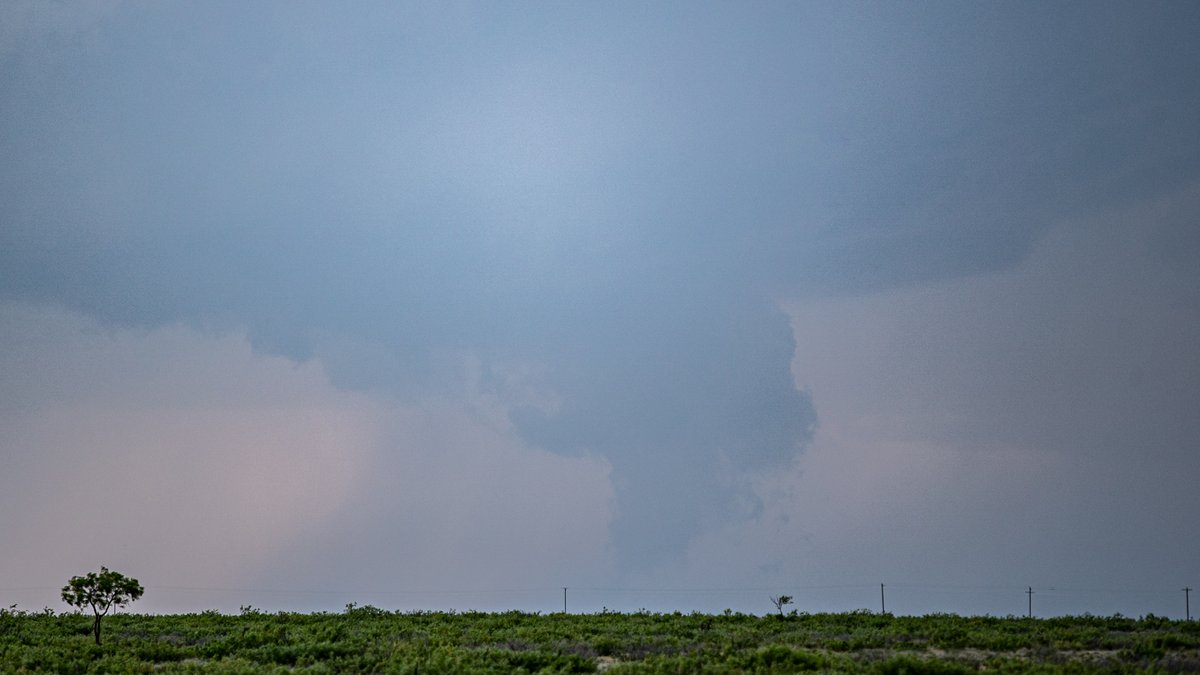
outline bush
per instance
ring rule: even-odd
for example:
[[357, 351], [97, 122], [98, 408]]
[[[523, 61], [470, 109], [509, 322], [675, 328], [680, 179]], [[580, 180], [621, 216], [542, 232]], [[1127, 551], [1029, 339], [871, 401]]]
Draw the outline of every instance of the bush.
[[810, 652], [797, 650], [781, 645], [772, 645], [754, 652], [740, 662], [744, 668], [755, 672], [776, 673], [786, 673], [819, 670], [828, 666], [829, 660], [823, 656]]
[[879, 675], [956, 675], [974, 671], [961, 664], [938, 660], [927, 660], [905, 655], [890, 658], [885, 661], [876, 663], [870, 671]]

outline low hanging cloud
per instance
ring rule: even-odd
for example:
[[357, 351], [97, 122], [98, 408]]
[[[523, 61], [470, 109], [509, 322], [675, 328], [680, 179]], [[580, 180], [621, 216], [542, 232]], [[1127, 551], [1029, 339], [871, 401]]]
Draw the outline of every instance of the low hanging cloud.
[[[1029, 585], [1040, 591], [1033, 602], [1038, 615], [1074, 613], [1183, 616], [1181, 585], [1193, 574], [1198, 545], [1188, 536], [1192, 513], [1200, 509], [1194, 448], [1200, 425], [1194, 412], [1200, 396], [1200, 314], [1196, 236], [1182, 226], [1200, 212], [1200, 182], [1124, 207], [1055, 223], [1019, 266], [1005, 271], [863, 294], [797, 300], [785, 304], [799, 345], [793, 367], [797, 383], [811, 394], [822, 416], [813, 440], [795, 466], [758, 476], [752, 486], [765, 505], [754, 519], [709, 528], [689, 543], [683, 564], [645, 582], [650, 587], [707, 588], [715, 577], [731, 588], [796, 588], [797, 603], [809, 612], [879, 608], [880, 583], [886, 583], [887, 609], [901, 613], [1023, 614]], [[686, 605], [719, 612], [730, 596], [694, 593]]]

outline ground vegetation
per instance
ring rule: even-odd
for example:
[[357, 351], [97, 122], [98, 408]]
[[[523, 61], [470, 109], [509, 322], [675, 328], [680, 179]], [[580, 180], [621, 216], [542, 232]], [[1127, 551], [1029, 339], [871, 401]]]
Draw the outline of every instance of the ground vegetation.
[[1200, 623], [1146, 616], [1142, 618], [1085, 616], [1043, 619], [934, 615], [914, 617], [862, 612], [831, 614], [790, 613], [785, 615], [620, 613], [568, 614], [394, 611], [352, 605], [337, 613], [266, 613], [247, 606], [236, 616], [209, 612], [178, 615], [115, 614], [106, 619], [108, 639], [101, 646], [94, 643], [90, 618], [82, 613], [31, 612], [12, 607], [0, 611], [0, 673], [594, 673], [793, 673], [797, 672], [896, 673], [1083, 673], [1200, 672]]

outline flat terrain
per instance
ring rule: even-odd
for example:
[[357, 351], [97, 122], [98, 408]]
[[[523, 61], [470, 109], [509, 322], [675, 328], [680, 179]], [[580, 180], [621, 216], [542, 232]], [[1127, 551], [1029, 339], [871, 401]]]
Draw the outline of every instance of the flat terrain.
[[910, 617], [856, 613], [776, 616], [634, 613], [574, 614], [399, 612], [352, 606], [340, 614], [267, 614], [248, 608], [242, 614], [118, 615], [103, 619], [103, 645], [95, 645], [91, 632], [91, 615], [0, 610], [0, 673], [45, 672], [68, 673], [289, 673], [447, 673], [480, 672], [730, 673], [857, 672], [886, 673], [1032, 672], [1047, 673], [1200, 672], [1200, 622], [1174, 621], [1158, 617], [1072, 617], [1043, 619], [941, 616]]

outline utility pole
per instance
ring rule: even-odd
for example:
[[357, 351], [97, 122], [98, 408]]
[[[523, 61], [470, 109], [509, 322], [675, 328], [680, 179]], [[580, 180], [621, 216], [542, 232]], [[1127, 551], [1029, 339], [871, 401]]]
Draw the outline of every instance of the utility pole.
[[1185, 602], [1186, 620], [1191, 621], [1190, 606], [1190, 591], [1192, 590], [1189, 586], [1182, 589], [1185, 593]]
[[563, 587], [563, 613], [566, 614], [567, 612], [567, 587]]
[[1027, 587], [1028, 605], [1028, 614], [1029, 618], [1032, 618], [1032, 596], [1034, 592], [1032, 587]]
[[886, 614], [886, 608], [884, 590], [884, 584], [882, 583], [880, 584], [881, 602], [881, 614]]

